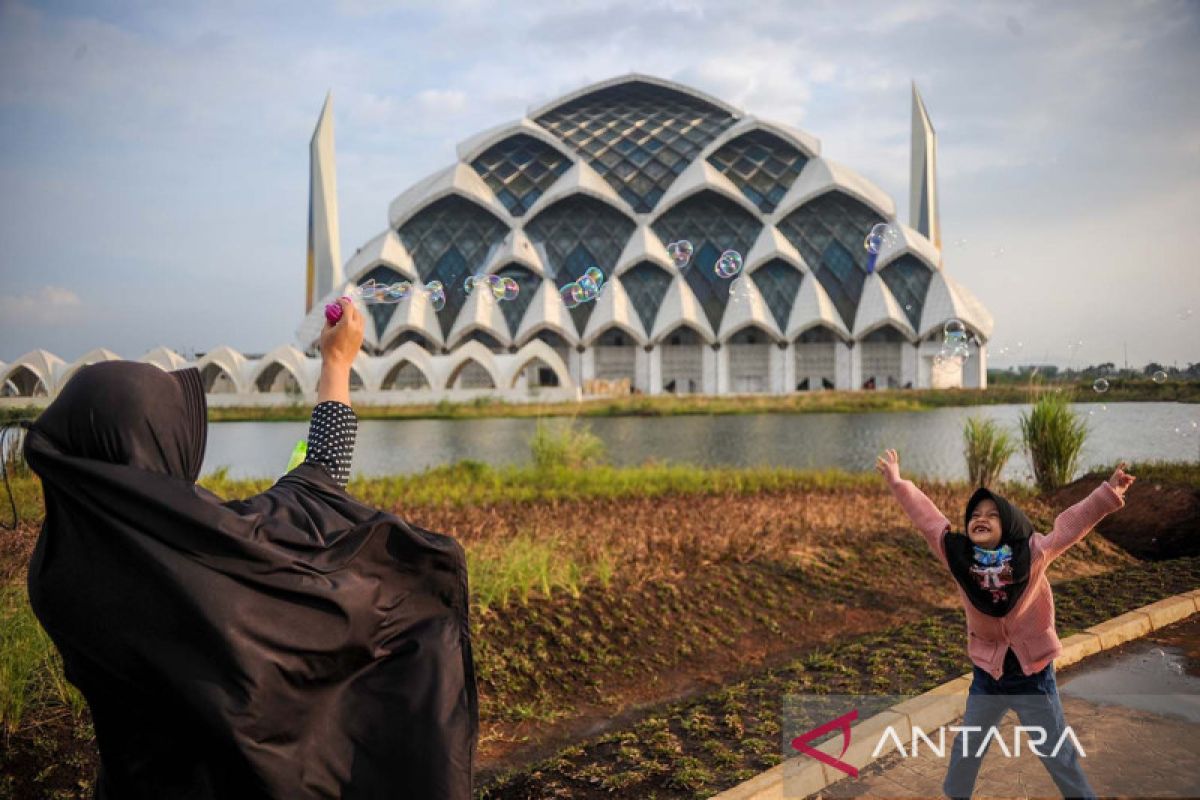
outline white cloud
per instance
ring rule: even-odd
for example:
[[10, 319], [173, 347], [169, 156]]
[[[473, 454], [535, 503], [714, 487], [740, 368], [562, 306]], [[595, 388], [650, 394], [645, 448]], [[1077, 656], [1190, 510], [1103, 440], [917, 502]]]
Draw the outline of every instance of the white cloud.
[[459, 90], [449, 89], [428, 89], [417, 93], [417, 101], [422, 110], [432, 113], [449, 114], [455, 114], [465, 109], [467, 104], [467, 97], [465, 93]]
[[0, 316], [7, 325], [60, 325], [67, 323], [80, 321], [83, 304], [79, 296], [71, 290], [56, 286], [44, 286], [30, 294], [12, 294], [0, 295]]

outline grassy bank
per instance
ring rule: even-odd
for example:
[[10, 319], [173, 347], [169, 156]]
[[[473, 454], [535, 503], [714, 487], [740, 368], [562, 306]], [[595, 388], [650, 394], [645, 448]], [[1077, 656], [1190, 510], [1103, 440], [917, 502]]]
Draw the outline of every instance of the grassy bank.
[[[832, 391], [796, 393], [788, 395], [708, 396], [644, 395], [588, 400], [582, 402], [514, 404], [487, 397], [464, 403], [447, 402], [394, 406], [355, 406], [361, 419], [467, 419], [505, 417], [581, 416], [586, 417], [715, 415], [777, 413], [845, 413], [919, 411], [947, 407], [1027, 403], [1041, 391], [1072, 391], [1078, 401], [1115, 402], [1177, 402], [1200, 403], [1200, 381], [1173, 381], [1160, 385], [1148, 380], [1114, 379], [1104, 394], [1094, 393], [1090, 384], [997, 385], [984, 390], [946, 390]], [[277, 406], [209, 408], [209, 421], [308, 421], [312, 406], [301, 403]], [[0, 408], [0, 422], [37, 415], [37, 409], [29, 408]]]

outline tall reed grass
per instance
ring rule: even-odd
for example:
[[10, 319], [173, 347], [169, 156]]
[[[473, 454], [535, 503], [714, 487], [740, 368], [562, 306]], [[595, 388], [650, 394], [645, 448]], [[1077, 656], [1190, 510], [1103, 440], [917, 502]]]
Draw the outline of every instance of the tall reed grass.
[[1070, 408], [1070, 396], [1064, 393], [1054, 392], [1043, 394], [1035, 400], [1030, 411], [1021, 413], [1020, 423], [1022, 440], [1031, 464], [1035, 485], [1041, 492], [1050, 492], [1070, 482], [1077, 471], [1080, 454], [1088, 436], [1088, 428], [1085, 421]]
[[969, 484], [974, 487], [990, 488], [997, 482], [1007, 462], [1016, 451], [1017, 447], [1014, 437], [994, 420], [973, 417], [967, 419], [963, 429], [964, 447], [964, 455], [967, 463]]
[[530, 443], [531, 456], [535, 468], [541, 471], [558, 468], [583, 469], [601, 464], [606, 458], [605, 443], [584, 424], [580, 424], [576, 418], [571, 418], [564, 424], [554, 424], [544, 420], [539, 420]]
[[7, 738], [20, 727], [23, 717], [36, 709], [39, 716], [45, 716], [47, 711], [65, 710], [77, 718], [86, 706], [82, 696], [67, 680], [62, 671], [61, 658], [49, 637], [40, 626], [29, 605], [22, 585], [0, 586], [0, 726]]

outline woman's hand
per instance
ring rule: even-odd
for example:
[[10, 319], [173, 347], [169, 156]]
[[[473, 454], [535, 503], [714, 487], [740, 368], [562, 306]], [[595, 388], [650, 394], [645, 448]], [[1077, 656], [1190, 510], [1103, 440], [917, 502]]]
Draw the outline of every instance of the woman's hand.
[[351, 366], [361, 347], [364, 336], [364, 318], [348, 297], [341, 297], [338, 302], [342, 309], [342, 315], [336, 324], [331, 325], [327, 322], [320, 336], [319, 346], [322, 356], [322, 364], [318, 387], [317, 402], [336, 401], [350, 406], [350, 382]]
[[887, 449], [883, 455], [877, 457], [876, 464], [876, 469], [885, 479], [889, 485], [899, 482], [901, 480], [899, 466], [899, 459], [897, 451], [893, 449]]
[[1116, 469], [1107, 482], [1122, 500], [1127, 490], [1132, 484], [1136, 480], [1135, 476], [1130, 475], [1125, 472], [1126, 462], [1121, 461], [1118, 465]]
[[364, 336], [364, 318], [349, 298], [343, 297], [337, 301], [342, 309], [342, 316], [336, 324], [330, 325], [327, 321], [319, 340], [319, 347], [324, 363], [348, 369], [361, 348]]

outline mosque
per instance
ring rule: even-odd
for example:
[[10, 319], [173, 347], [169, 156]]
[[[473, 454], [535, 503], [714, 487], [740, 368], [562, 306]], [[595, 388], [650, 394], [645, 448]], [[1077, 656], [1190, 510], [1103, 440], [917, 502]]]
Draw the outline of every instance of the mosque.
[[[416, 183], [390, 202], [385, 228], [341, 263], [331, 100], [327, 97], [310, 144], [310, 193], [305, 308], [294, 342], [256, 356], [221, 347], [191, 361], [161, 346], [140, 357], [165, 369], [198, 366], [215, 405], [257, 405], [314, 397], [320, 362], [314, 347], [326, 303], [370, 279], [380, 283], [441, 281], [445, 288], [445, 306], [436, 310], [428, 293], [416, 290], [400, 303], [369, 305], [364, 348], [353, 366], [352, 387], [360, 402], [397, 403], [496, 397], [512, 401], [553, 400], [626, 393], [777, 394], [828, 389], [984, 387], [992, 316], [975, 297], [947, 274], [942, 254], [936, 178], [936, 136], [920, 95], [913, 85], [909, 223], [898, 221], [894, 200], [855, 171], [821, 156], [820, 142], [808, 133], [745, 112], [698, 90], [656, 77], [632, 74], [582, 88], [458, 144], [455, 162]], [[80, 365], [119, 356], [96, 349], [70, 365], [40, 349], [0, 367], [0, 393], [9, 398], [52, 397]], [[559, 291], [594, 266], [606, 276], [599, 298], [568, 309]], [[463, 279], [480, 272], [510, 277], [520, 286], [517, 298], [501, 303], [486, 291], [464, 292]], [[961, 319], [974, 346], [966, 360], [937, 360], [945, 322]], [[727, 249], [743, 254], [745, 280], [735, 295], [712, 267]], [[863, 239], [878, 222], [890, 224], [896, 238], [871, 264]], [[667, 245], [680, 239], [693, 243], [692, 263], [681, 270], [668, 254]]]

